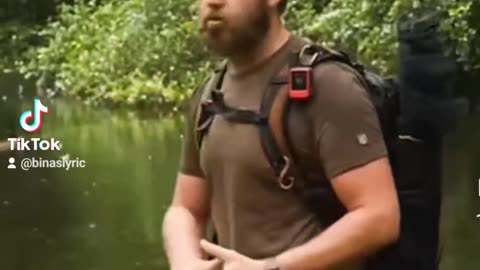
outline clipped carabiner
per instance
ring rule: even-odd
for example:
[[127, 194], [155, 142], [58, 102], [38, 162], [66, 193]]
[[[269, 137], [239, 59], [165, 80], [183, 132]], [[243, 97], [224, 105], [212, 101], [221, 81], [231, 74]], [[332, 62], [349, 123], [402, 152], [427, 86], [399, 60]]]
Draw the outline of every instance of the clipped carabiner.
[[284, 156], [283, 157], [283, 158], [285, 162], [285, 166], [283, 167], [277, 180], [281, 188], [285, 190], [289, 190], [293, 187], [295, 180], [295, 178], [291, 176], [287, 176], [288, 171], [290, 167], [290, 161], [288, 157]]

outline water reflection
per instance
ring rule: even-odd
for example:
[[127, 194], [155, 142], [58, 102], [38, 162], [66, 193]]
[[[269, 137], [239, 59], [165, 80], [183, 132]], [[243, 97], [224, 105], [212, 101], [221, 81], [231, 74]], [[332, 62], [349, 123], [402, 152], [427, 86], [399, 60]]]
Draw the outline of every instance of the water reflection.
[[476, 219], [476, 215], [480, 213], [479, 181], [480, 175], [480, 114], [465, 121], [459, 131], [448, 140], [448, 150], [445, 157], [444, 201], [443, 234], [445, 245], [443, 252], [444, 257], [442, 270], [467, 269], [478, 269], [480, 266], [480, 258], [477, 253], [480, 247], [480, 222]]
[[86, 160], [87, 168], [66, 171], [57, 169], [33, 169], [27, 172], [6, 170], [8, 156], [2, 156], [1, 163], [3, 168], [1, 172], [0, 207], [0, 269], [77, 269], [167, 269], [163, 255], [161, 237], [161, 225], [164, 210], [170, 200], [177, 166], [179, 150], [179, 131], [181, 124], [178, 119], [140, 119], [132, 117], [126, 112], [113, 112], [87, 108], [72, 102], [60, 101], [47, 101], [46, 105], [50, 107], [51, 114], [45, 117], [40, 138], [54, 138], [62, 142], [62, 152], [36, 154], [15, 154], [16, 161], [32, 156], [43, 159], [69, 156], [72, 161], [77, 158]]

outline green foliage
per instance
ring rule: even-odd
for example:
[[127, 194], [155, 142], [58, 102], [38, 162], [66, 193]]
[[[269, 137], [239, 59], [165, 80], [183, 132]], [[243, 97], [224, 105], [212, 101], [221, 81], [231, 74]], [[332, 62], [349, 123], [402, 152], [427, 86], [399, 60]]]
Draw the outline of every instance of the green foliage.
[[60, 3], [70, 3], [74, 0], [8, 0], [2, 0], [0, 3], [0, 23], [11, 22], [33, 24], [39, 23], [43, 23], [47, 21], [49, 17], [53, 16], [56, 12], [56, 6]]
[[[74, 6], [61, 5], [59, 17], [40, 32], [40, 36], [48, 41], [48, 45], [35, 48], [28, 54], [29, 61], [21, 65], [21, 71], [28, 75], [38, 77], [40, 85], [47, 89], [54, 82], [53, 91], [77, 97], [94, 104], [104, 103], [138, 105], [180, 104], [198, 86], [212, 66], [198, 37], [196, 8], [197, 0], [111, 0], [95, 1], [77, 0]], [[347, 50], [364, 62], [385, 75], [395, 75], [397, 51], [396, 21], [402, 14], [420, 6], [420, 0], [289, 0], [289, 7], [285, 17], [287, 25], [297, 33], [322, 43]], [[480, 6], [477, 1], [459, 0], [422, 0], [422, 6], [431, 6], [447, 11], [448, 15], [442, 26], [450, 54], [456, 57], [466, 70], [478, 69], [480, 65], [480, 39], [478, 33], [480, 29]]]
[[50, 81], [55, 81], [54, 90], [62, 91], [66, 94], [79, 97], [93, 104], [104, 102], [113, 104], [124, 103], [131, 105], [145, 105], [177, 103], [185, 98], [198, 82], [202, 75], [200, 71], [207, 68], [207, 64], [202, 60], [202, 47], [196, 35], [195, 23], [192, 19], [195, 9], [190, 6], [193, 1], [184, 0], [159, 1], [130, 0], [126, 1], [110, 1], [98, 6], [93, 2], [80, 1], [74, 6], [62, 5], [59, 19], [49, 25], [39, 34], [50, 42], [48, 46], [37, 48], [30, 53], [30, 61], [23, 66], [22, 71], [30, 76], [38, 76], [42, 86], [47, 87]]
[[32, 45], [32, 41], [35, 37], [35, 34], [37, 30], [37, 27], [27, 26], [19, 24], [4, 24], [0, 29], [0, 53], [1, 57], [0, 66], [0, 72], [8, 72], [12, 71], [11, 69], [15, 67], [15, 63], [23, 59], [24, 58], [24, 54]]
[[24, 0], [20, 1], [16, 0], [3, 0], [0, 4], [0, 72], [12, 72], [17, 62], [24, 60], [25, 54], [32, 46], [38, 46], [40, 41], [36, 34], [42, 26], [48, 19], [56, 14], [56, 6], [61, 2], [66, 4], [74, 0]]

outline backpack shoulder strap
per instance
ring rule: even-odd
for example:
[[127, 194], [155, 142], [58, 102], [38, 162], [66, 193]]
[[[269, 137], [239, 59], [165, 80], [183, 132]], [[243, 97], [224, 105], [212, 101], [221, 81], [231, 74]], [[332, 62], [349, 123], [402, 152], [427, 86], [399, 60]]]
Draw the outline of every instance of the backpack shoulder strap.
[[267, 115], [268, 120], [267, 125], [259, 126], [259, 134], [263, 150], [277, 178], [278, 183], [281, 188], [287, 190], [292, 188], [298, 175], [295, 169], [297, 167], [292, 164], [293, 160], [285, 133], [284, 124], [284, 119], [289, 101], [288, 80], [288, 76], [289, 66], [284, 66], [275, 79], [272, 81], [270, 86], [265, 93], [260, 110], [262, 114]]
[[201, 91], [200, 96], [195, 106], [194, 127], [194, 137], [196, 145], [199, 150], [202, 144], [204, 135], [207, 133], [214, 116], [209, 110], [205, 110], [205, 105], [210, 99], [213, 91], [221, 89], [222, 84], [224, 76], [226, 72], [228, 62], [224, 61], [215, 68], [214, 72], [206, 82], [201, 86], [200, 91]]
[[307, 44], [299, 51], [292, 52], [287, 65], [281, 70], [275, 79], [271, 83], [272, 87], [278, 88], [276, 91], [268, 90], [266, 95], [262, 104], [268, 115], [268, 125], [265, 130], [259, 132], [265, 153], [278, 178], [279, 185], [284, 189], [290, 189], [294, 187], [301, 190], [308, 172], [304, 172], [301, 160], [296, 160], [297, 158], [289, 140], [287, 126], [287, 116], [289, 105], [293, 102], [289, 97], [288, 81], [290, 68], [298, 66], [308, 66], [313, 69], [320, 64], [333, 61], [339, 62], [352, 67], [359, 72], [362, 72], [363, 67], [354, 63], [347, 54], [311, 44]]

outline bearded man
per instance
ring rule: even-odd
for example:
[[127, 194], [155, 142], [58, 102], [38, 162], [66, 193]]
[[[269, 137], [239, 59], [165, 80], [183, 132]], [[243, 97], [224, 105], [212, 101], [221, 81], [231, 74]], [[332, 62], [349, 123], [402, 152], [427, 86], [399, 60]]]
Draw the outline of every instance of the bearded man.
[[[199, 106], [197, 98], [192, 98], [192, 109], [188, 116], [181, 161], [172, 203], [164, 218], [164, 237], [166, 253], [172, 270], [205, 270], [214, 269], [237, 270], [286, 270], [361, 269], [366, 256], [396, 241], [399, 235], [400, 211], [387, 151], [375, 110], [369, 98], [365, 87], [351, 69], [334, 62], [320, 65], [313, 70], [313, 95], [311, 100], [292, 116], [295, 124], [289, 132], [297, 152], [307, 154], [323, 172], [324, 178], [318, 181], [329, 181], [339, 199], [347, 210], [346, 214], [331, 226], [324, 228], [293, 192], [288, 192], [279, 188], [268, 164], [255, 126], [229, 122], [218, 115], [214, 118], [201, 146], [197, 147], [195, 141], [195, 108]], [[291, 33], [283, 25], [281, 17], [286, 5], [286, 0], [199, 0], [199, 19], [202, 36], [210, 52], [227, 59], [227, 68], [221, 88], [225, 104], [231, 107], [258, 111], [265, 86], [281, 65], [286, 65], [289, 52], [305, 45], [307, 40]], [[213, 243], [205, 239], [206, 226], [211, 220], [219, 241]]]

